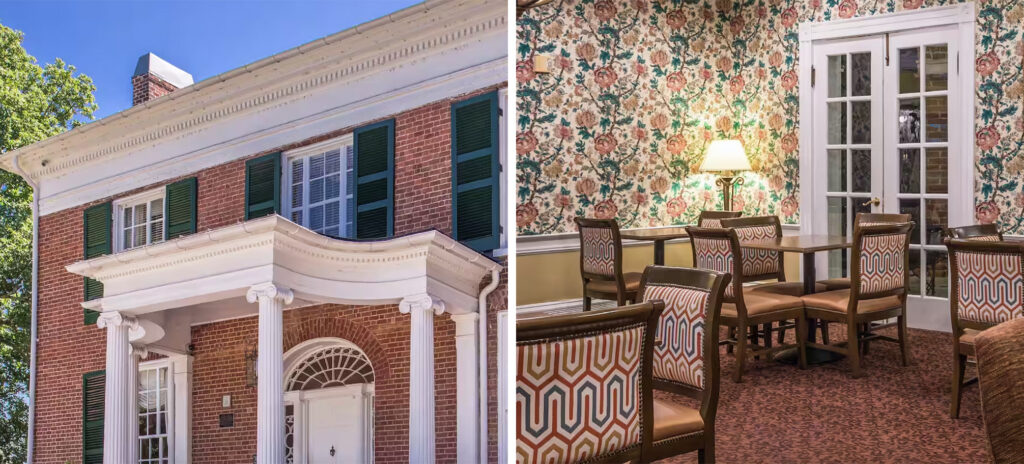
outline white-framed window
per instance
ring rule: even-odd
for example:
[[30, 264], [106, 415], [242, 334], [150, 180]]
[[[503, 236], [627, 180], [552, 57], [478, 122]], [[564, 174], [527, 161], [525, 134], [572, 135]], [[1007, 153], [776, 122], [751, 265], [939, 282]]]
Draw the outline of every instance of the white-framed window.
[[354, 237], [354, 181], [352, 136], [340, 138], [285, 153], [282, 199], [286, 215], [290, 220], [315, 232], [334, 237]]
[[116, 251], [122, 251], [164, 241], [164, 212], [165, 188], [161, 187], [138, 195], [116, 201], [114, 205], [114, 216]]
[[140, 367], [138, 374], [138, 416], [139, 438], [139, 464], [170, 464], [173, 444], [172, 435], [171, 389], [170, 368], [168, 364], [158, 365], [150, 367]]

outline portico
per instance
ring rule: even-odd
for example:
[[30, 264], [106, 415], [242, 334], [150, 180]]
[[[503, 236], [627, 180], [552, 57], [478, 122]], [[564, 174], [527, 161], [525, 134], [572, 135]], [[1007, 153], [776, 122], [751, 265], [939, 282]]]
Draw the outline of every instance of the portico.
[[[282, 313], [287, 310], [326, 303], [361, 305], [394, 305], [410, 317], [409, 424], [409, 460], [417, 463], [434, 461], [434, 316], [448, 313], [455, 322], [458, 388], [458, 461], [478, 463], [481, 437], [480, 381], [480, 361], [486, 348], [478, 344], [479, 297], [485, 275], [497, 276], [500, 265], [439, 232], [429, 231], [378, 241], [336, 240], [313, 232], [275, 215], [140, 248], [75, 263], [67, 267], [69, 271], [104, 283], [104, 298], [83, 303], [84, 307], [101, 312], [100, 323], [107, 333], [104, 447], [104, 463], [121, 463], [134, 451], [130, 425], [134, 407], [130, 374], [137, 360], [130, 334], [134, 327], [150, 327], [145, 347], [156, 352], [187, 353], [190, 324], [235, 317], [258, 315], [257, 406], [257, 463], [284, 463], [285, 439]], [[152, 341], [155, 331], [162, 337]], [[144, 347], [136, 342], [136, 353]]]

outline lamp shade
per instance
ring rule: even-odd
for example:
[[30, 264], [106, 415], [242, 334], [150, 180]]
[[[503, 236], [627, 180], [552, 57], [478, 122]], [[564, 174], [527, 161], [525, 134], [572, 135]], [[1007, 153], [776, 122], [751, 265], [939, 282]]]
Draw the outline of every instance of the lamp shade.
[[700, 167], [700, 171], [737, 171], [752, 170], [744, 149], [741, 142], [737, 140], [717, 140], [711, 142], [703, 162]]

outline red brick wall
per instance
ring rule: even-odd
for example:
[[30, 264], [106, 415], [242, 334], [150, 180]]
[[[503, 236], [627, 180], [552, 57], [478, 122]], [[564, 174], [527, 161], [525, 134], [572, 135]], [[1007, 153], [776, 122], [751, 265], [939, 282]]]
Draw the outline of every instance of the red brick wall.
[[179, 88], [167, 82], [152, 74], [146, 74], [144, 75], [133, 76], [132, 80], [133, 94], [133, 106], [149, 101], [172, 92]]
[[[87, 206], [116, 198], [109, 198], [44, 216], [40, 220], [39, 331], [36, 454], [37, 463], [81, 462], [81, 374], [104, 368], [105, 338], [102, 329], [82, 325], [82, 278], [65, 271], [65, 266], [82, 259], [82, 214]], [[244, 387], [244, 361], [239, 340], [255, 340], [255, 318], [246, 318], [193, 327], [195, 347], [193, 402], [193, 440], [194, 462], [250, 462], [255, 448], [255, 389]], [[408, 452], [408, 316], [400, 314], [395, 307], [352, 307], [331, 305], [286, 312], [286, 343], [293, 345], [320, 332], [351, 340], [369, 353], [377, 371], [376, 456], [381, 462], [404, 462]], [[432, 228], [450, 233], [450, 141], [449, 112], [451, 103], [471, 95], [433, 103], [396, 115], [396, 235]], [[263, 153], [257, 153], [183, 177], [198, 177], [198, 230], [218, 228], [244, 220], [244, 160]], [[435, 319], [437, 456], [440, 462], [453, 461], [456, 453], [454, 324], [447, 315]], [[506, 309], [507, 290], [504, 284], [490, 297], [489, 332], [489, 427], [492, 459], [496, 456], [495, 321], [494, 311]], [[221, 430], [217, 425], [221, 395], [232, 394], [236, 427]], [[348, 127], [266, 152], [292, 149], [352, 132]], [[170, 180], [117, 195], [123, 197], [168, 184]]]

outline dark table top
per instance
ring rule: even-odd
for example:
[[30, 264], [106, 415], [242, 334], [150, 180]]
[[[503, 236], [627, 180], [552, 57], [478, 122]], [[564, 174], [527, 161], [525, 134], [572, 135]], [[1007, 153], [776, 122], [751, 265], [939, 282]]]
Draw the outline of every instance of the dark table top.
[[852, 247], [852, 240], [844, 236], [824, 235], [795, 235], [793, 236], [786, 236], [774, 239], [745, 241], [741, 241], [741, 246], [745, 248], [782, 251], [786, 252], [807, 253], [847, 248]]

